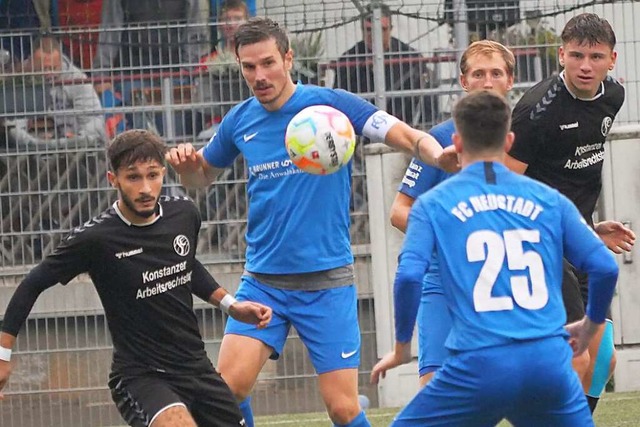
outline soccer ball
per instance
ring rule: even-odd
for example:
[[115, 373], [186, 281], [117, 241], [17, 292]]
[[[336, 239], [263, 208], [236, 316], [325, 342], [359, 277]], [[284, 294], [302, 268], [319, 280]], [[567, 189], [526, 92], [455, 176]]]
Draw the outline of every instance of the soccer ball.
[[322, 175], [334, 173], [350, 161], [355, 149], [356, 142], [354, 129], [346, 115], [340, 111], [332, 107], [324, 105], [317, 105], [305, 108], [294, 116], [288, 124], [285, 137], [285, 143], [287, 151], [293, 163], [302, 170], [308, 173]]

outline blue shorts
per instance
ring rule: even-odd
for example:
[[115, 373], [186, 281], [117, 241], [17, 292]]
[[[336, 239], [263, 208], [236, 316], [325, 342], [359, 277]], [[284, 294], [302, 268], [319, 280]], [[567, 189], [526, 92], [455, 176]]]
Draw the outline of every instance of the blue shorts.
[[315, 291], [284, 290], [268, 286], [251, 277], [243, 276], [235, 298], [241, 301], [254, 301], [270, 306], [273, 310], [273, 316], [269, 325], [264, 329], [259, 330], [255, 326], [239, 322], [229, 317], [224, 334], [236, 334], [250, 337], [260, 340], [273, 349], [272, 359], [277, 359], [282, 352], [289, 331], [292, 325], [307, 348], [316, 372], [320, 374], [340, 369], [357, 368], [360, 363], [360, 333], [357, 310], [357, 293], [354, 285]]
[[571, 365], [572, 351], [564, 337], [547, 338], [453, 354], [436, 373], [433, 378], [398, 415], [391, 425], [395, 427], [414, 426], [479, 426], [494, 426], [505, 417], [514, 425], [526, 427], [552, 426], [557, 427], [589, 427], [594, 425], [580, 382]]
[[445, 346], [445, 342], [448, 336], [452, 326], [452, 321], [446, 300], [443, 294], [440, 282], [439, 275], [426, 275], [424, 280], [417, 320], [418, 330], [418, 361], [419, 375], [421, 376], [434, 371], [441, 367], [444, 361], [450, 354], [449, 350]]

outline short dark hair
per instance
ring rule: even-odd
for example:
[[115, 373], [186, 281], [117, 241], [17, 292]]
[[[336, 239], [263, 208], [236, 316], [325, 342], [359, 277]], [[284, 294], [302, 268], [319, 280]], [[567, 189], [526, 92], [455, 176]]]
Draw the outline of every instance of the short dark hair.
[[276, 22], [269, 18], [261, 17], [255, 17], [248, 20], [238, 27], [234, 37], [235, 41], [235, 52], [237, 57], [240, 47], [253, 44], [274, 38], [279, 51], [283, 57], [290, 49], [290, 44], [288, 36], [285, 30]]
[[166, 145], [160, 136], [146, 130], [133, 129], [124, 132], [115, 137], [109, 145], [107, 151], [107, 155], [111, 171], [116, 172], [122, 167], [126, 167], [134, 164], [139, 161], [150, 161], [155, 160], [164, 166], [164, 155], [167, 149]]
[[[372, 3], [368, 3], [364, 10], [363, 16], [364, 20], [371, 21], [373, 16], [374, 6]], [[391, 8], [387, 5], [382, 3], [378, 3], [377, 8], [379, 8], [381, 12], [381, 17], [391, 17]]]
[[511, 109], [506, 99], [495, 91], [487, 90], [482, 90], [471, 93], [460, 100], [454, 108], [453, 115], [456, 130], [463, 140], [463, 150], [472, 153], [479, 153], [487, 151], [494, 151], [502, 148], [510, 128], [511, 116]]
[[598, 43], [606, 44], [613, 50], [616, 44], [616, 36], [611, 26], [607, 20], [599, 17], [598, 15], [591, 13], [584, 13], [573, 17], [566, 24], [561, 34], [562, 43], [576, 42], [580, 44], [587, 43], [592, 46]]

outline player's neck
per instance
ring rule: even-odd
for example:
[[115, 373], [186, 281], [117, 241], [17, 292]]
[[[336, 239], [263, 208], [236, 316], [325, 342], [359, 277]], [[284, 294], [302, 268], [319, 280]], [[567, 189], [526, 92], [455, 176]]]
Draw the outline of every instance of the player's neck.
[[491, 162], [504, 164], [504, 153], [498, 154], [483, 154], [465, 155], [463, 151], [460, 156], [460, 164], [462, 168], [464, 168], [474, 163], [481, 162]]
[[122, 202], [122, 200], [117, 200], [117, 207], [122, 217], [124, 217], [130, 224], [138, 226], [142, 226], [150, 224], [156, 221], [159, 215], [158, 211], [157, 206], [153, 214], [147, 217], [139, 215], [134, 211], [129, 208], [126, 203]]

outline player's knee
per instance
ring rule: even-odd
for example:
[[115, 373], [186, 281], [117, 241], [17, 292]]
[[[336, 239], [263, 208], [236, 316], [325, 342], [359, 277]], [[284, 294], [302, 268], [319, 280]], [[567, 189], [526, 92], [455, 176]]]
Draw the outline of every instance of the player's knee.
[[327, 407], [327, 411], [330, 418], [336, 425], [347, 425], [358, 416], [361, 411], [358, 401], [351, 402], [350, 399], [341, 399], [331, 403]]
[[242, 401], [246, 399], [251, 393], [253, 387], [253, 383], [249, 380], [241, 375], [236, 375], [232, 372], [226, 372], [220, 371], [221, 376], [228, 386], [235, 397], [238, 401]]

